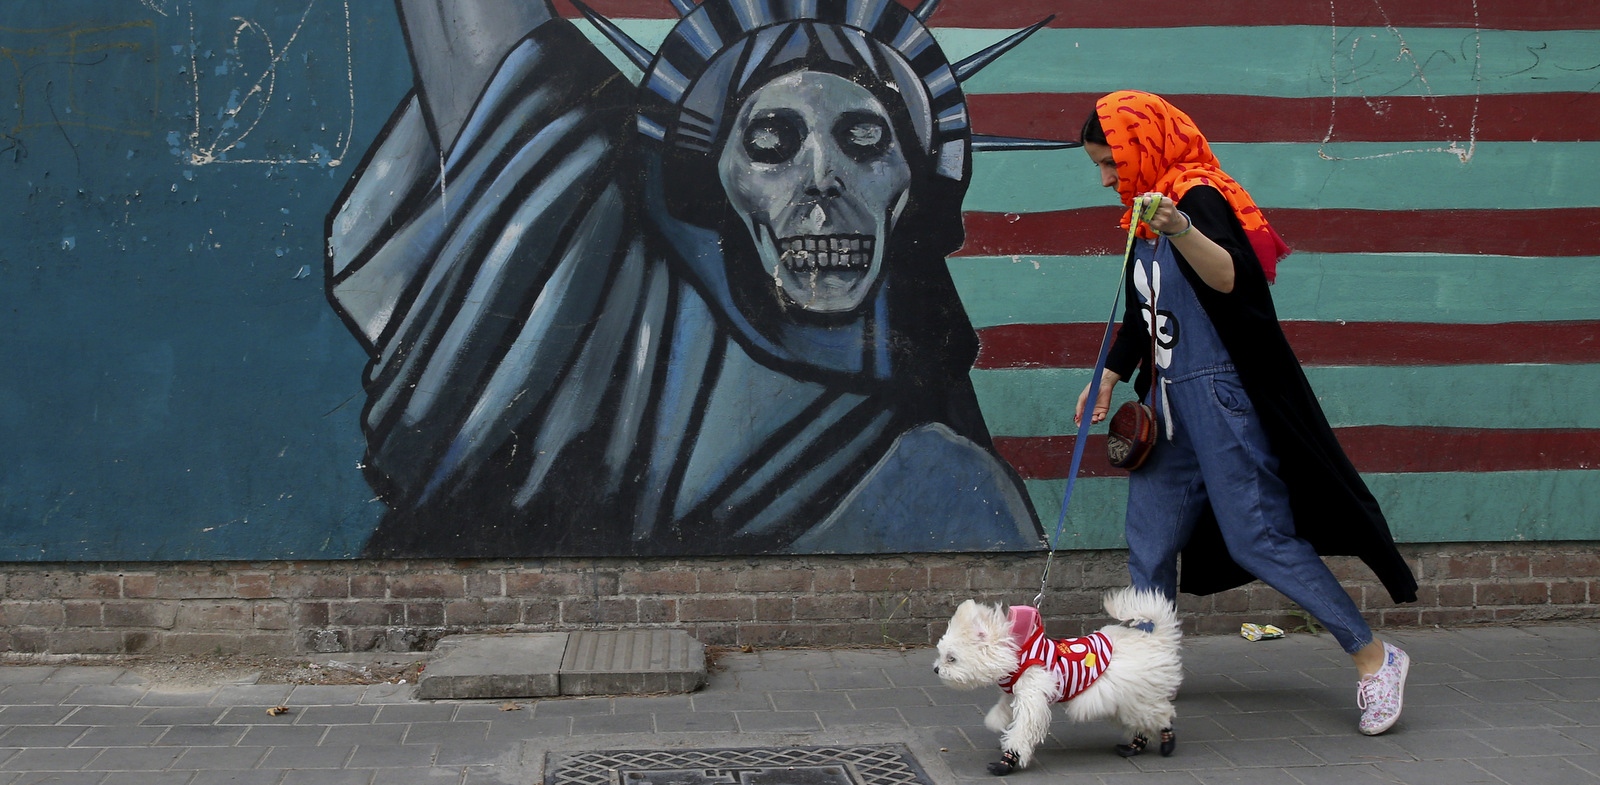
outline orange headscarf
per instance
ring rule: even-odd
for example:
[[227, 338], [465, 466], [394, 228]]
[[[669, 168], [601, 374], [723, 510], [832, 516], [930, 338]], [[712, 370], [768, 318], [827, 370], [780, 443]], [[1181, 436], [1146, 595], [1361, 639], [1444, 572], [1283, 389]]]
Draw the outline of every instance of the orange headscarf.
[[[1117, 189], [1123, 204], [1129, 206], [1120, 223], [1126, 229], [1132, 219], [1132, 203], [1135, 196], [1154, 191], [1178, 201], [1194, 185], [1209, 185], [1220, 192], [1236, 213], [1270, 282], [1274, 280], [1277, 263], [1290, 251], [1243, 187], [1223, 171], [1203, 134], [1186, 114], [1155, 94], [1128, 90], [1110, 93], [1096, 102], [1096, 112], [1113, 154], [1119, 179]], [[1155, 236], [1146, 225], [1138, 226], [1139, 236], [1151, 239]]]

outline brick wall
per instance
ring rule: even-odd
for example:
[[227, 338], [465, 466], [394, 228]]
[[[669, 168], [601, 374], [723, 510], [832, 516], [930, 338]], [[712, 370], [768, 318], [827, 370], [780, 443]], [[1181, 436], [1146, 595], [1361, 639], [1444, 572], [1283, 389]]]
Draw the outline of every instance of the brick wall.
[[[707, 644], [800, 645], [900, 643], [917, 646], [935, 641], [955, 604], [968, 597], [1009, 603], [1028, 602], [1037, 593], [1043, 555], [919, 555], [883, 557], [782, 557], [638, 561], [581, 559], [519, 561], [249, 562], [102, 564], [9, 564], [4, 571], [0, 650], [50, 653], [277, 654], [374, 650], [425, 650], [446, 633], [630, 627], [682, 627]], [[1419, 603], [1395, 606], [1358, 561], [1336, 558], [1329, 562], [1375, 626], [1399, 627], [1600, 617], [1600, 550], [1594, 543], [1489, 543], [1402, 546], [1421, 583]], [[1076, 551], [1057, 554], [1045, 611], [1054, 635], [1074, 634], [1099, 624], [1099, 593], [1126, 582], [1124, 551]], [[1300, 627], [1292, 606], [1277, 592], [1257, 584], [1210, 597], [1182, 597], [1187, 629], [1200, 633], [1233, 633], [1244, 620]]]

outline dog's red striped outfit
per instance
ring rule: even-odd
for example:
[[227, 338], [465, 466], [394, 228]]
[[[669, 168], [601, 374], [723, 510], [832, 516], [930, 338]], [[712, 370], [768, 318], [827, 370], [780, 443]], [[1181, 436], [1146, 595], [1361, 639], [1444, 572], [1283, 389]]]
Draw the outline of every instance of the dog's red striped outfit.
[[[1062, 693], [1057, 702], [1067, 701], [1084, 691], [1107, 669], [1112, 652], [1112, 643], [1103, 633], [1094, 633], [1085, 637], [1052, 640], [1045, 637], [1043, 625], [1035, 613], [1032, 628], [1020, 644], [1018, 668], [998, 683], [1001, 689], [1010, 694], [1014, 684], [1026, 669], [1037, 666], [1046, 668], [1054, 677]], [[1014, 634], [1020, 634], [1021, 630], [1014, 630]], [[1018, 620], [1013, 613], [1013, 622]]]

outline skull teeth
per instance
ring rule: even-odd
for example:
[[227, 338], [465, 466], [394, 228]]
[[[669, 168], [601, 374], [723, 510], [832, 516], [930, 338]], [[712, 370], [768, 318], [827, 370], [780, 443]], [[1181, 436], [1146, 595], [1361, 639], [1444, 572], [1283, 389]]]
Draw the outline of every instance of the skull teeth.
[[789, 270], [798, 272], [822, 269], [866, 269], [870, 267], [876, 239], [869, 235], [809, 235], [785, 238], [778, 243], [782, 261]]

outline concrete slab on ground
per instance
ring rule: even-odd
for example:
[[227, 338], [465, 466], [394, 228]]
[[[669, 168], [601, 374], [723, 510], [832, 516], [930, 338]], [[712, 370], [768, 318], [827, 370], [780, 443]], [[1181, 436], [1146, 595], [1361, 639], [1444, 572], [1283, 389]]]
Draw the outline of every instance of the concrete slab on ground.
[[680, 630], [635, 630], [493, 635], [458, 635], [441, 638], [417, 684], [416, 698], [428, 700], [456, 700], [596, 695], [638, 695], [692, 692], [706, 683], [707, 671], [704, 646]]

